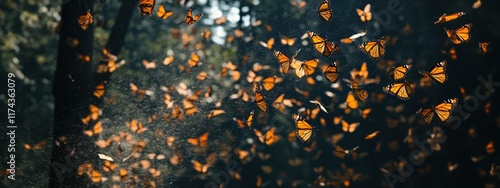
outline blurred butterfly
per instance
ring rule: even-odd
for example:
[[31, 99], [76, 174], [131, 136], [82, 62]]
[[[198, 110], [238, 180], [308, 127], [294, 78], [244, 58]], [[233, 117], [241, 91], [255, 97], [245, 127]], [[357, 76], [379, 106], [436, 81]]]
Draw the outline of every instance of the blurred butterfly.
[[389, 78], [395, 80], [399, 80], [404, 78], [409, 70], [413, 67], [412, 66], [411, 64], [404, 64], [406, 65], [401, 65], [396, 67], [392, 67], [389, 71]]
[[255, 101], [256, 105], [257, 103], [258, 108], [264, 112], [268, 111], [267, 110], [267, 104], [264, 97], [261, 92], [261, 91], [258, 86], [255, 90], [255, 96], [256, 94]]
[[89, 10], [83, 15], [79, 16], [79, 17], [77, 22], [80, 27], [84, 30], [86, 30], [88, 27], [88, 25], [93, 23], [93, 18], [90, 12], [90, 10]]
[[269, 38], [267, 42], [259, 41], [259, 44], [268, 49], [272, 49], [272, 48], [274, 44], [274, 38]]
[[274, 88], [277, 77], [277, 76], [273, 75], [275, 76], [271, 76], [263, 80], [262, 81], [262, 85], [265, 90], [268, 91]]
[[275, 134], [275, 129], [274, 127], [270, 129], [263, 135], [259, 130], [255, 129], [254, 130], [255, 135], [256, 135], [260, 142], [265, 144], [267, 145], [271, 145], [275, 143], [278, 139], [278, 138]]
[[190, 25], [194, 23], [203, 16], [203, 13], [201, 13], [193, 17], [193, 14], [191, 9], [188, 9], [186, 18], [185, 19], [185, 23], [188, 25]]
[[172, 15], [174, 13], [171, 11], [166, 12], [168, 11], [166, 11], [163, 5], [160, 5], [158, 10], [157, 12], [157, 16], [162, 19], [164, 19], [162, 20], [166, 19]]
[[94, 89], [93, 94], [96, 98], [101, 99], [105, 92], [105, 83], [100, 83], [98, 84], [94, 87]]
[[245, 123], [243, 120], [237, 118], [233, 118], [233, 120], [237, 123], [239, 128], [244, 128], [246, 124], [246, 126], [250, 127], [248, 128], [251, 128], [253, 120], [254, 111], [253, 109], [250, 113], [250, 114], [247, 119]]
[[371, 58], [376, 59], [378, 59], [384, 56], [385, 52], [385, 43], [386, 41], [384, 37], [382, 37], [377, 41], [373, 41], [365, 42], [359, 45], [359, 49], [364, 52], [368, 54]]
[[444, 83], [448, 78], [446, 73], [446, 69], [447, 61], [445, 60], [442, 61], [437, 63], [433, 69], [429, 72], [423, 71], [419, 71], [419, 73], [433, 82]]
[[478, 42], [479, 45], [479, 49], [482, 55], [483, 53], [483, 55], [486, 54], [488, 52], [488, 48], [490, 44], [490, 42]]
[[471, 23], [467, 24], [466, 24], [454, 30], [449, 30], [451, 29], [444, 28], [449, 39], [455, 44], [459, 44], [464, 43], [469, 41], [471, 36], [470, 37], [470, 32], [472, 25]]
[[433, 118], [435, 112], [437, 114], [441, 121], [443, 121], [443, 122], [447, 120], [451, 117], [451, 113], [453, 109], [456, 105], [459, 99], [455, 98], [450, 98], [452, 99], [447, 99], [435, 106], [430, 108], [422, 108], [418, 109], [416, 113], [423, 118], [424, 122], [428, 124], [430, 124]]
[[367, 99], [368, 95], [368, 93], [367, 91], [362, 89], [357, 82], [353, 79], [351, 79], [350, 87], [351, 87], [354, 94], [357, 98], [363, 102]]
[[315, 104], [316, 104], [317, 107], [326, 113], [328, 113], [326, 109], [319, 101], [315, 100], [311, 100], [308, 102]]
[[187, 62], [189, 66], [189, 67], [193, 67], [198, 66], [200, 59], [200, 58], [194, 51], [191, 55], [190, 59], [188, 59], [188, 62]]
[[338, 61], [335, 61], [324, 70], [323, 73], [326, 79], [332, 83], [336, 82], [338, 79]]
[[333, 53], [341, 50], [339, 46], [333, 42], [325, 40], [316, 33], [311, 31], [309, 31], [307, 32], [313, 44], [316, 51], [326, 57], [330, 56]]
[[359, 122], [353, 123], [350, 124], [345, 121], [346, 120], [341, 120], [342, 128], [343, 131], [346, 132], [351, 133], [355, 131], [356, 129], [360, 124]]
[[285, 36], [281, 35], [280, 36], [280, 40], [283, 45], [293, 46], [293, 45], [295, 42], [295, 38], [289, 38]]
[[154, 60], [150, 62], [144, 59], [143, 58], [142, 64], [144, 65], [145, 69], [155, 69], [156, 67], [156, 62]]
[[291, 66], [295, 69], [296, 76], [299, 78], [301, 78], [304, 76], [309, 76], [313, 74], [318, 64], [319, 60], [320, 59], [313, 59], [305, 61], [306, 62], [302, 61], [293, 59], [292, 60]]
[[167, 65], [171, 64], [174, 60], [174, 56], [169, 56], [165, 57], [165, 59], [163, 60], [163, 64], [166, 65]]
[[304, 142], [308, 142], [312, 136], [313, 134], [313, 129], [311, 125], [307, 122], [305, 120], [302, 116], [299, 115], [294, 113], [292, 116], [296, 126], [297, 132], [296, 130], [296, 134], [300, 139], [300, 140]]
[[357, 100], [356, 100], [352, 91], [350, 91], [347, 96], [345, 103], [345, 104], [349, 109], [353, 109], [353, 110], [358, 108], [359, 104]]
[[448, 15], [445, 13], [441, 16], [439, 17], [437, 21], [434, 22], [434, 24], [442, 23], [457, 19], [458, 18], [466, 14], [463, 12], [458, 12], [456, 13], [455, 13]]
[[263, 77], [259, 75], [258, 77], [255, 72], [251, 70], [249, 70], [247, 77], [247, 81], [250, 83], [256, 83], [261, 81]]
[[126, 122], [126, 125], [131, 131], [136, 133], [139, 134], [147, 130], [148, 129], [144, 127], [142, 122], [140, 122], [135, 119], [134, 119], [130, 122]]
[[208, 140], [209, 132], [207, 132], [203, 133], [200, 137], [196, 138], [188, 138], [187, 140], [189, 144], [190, 142], [190, 144], [202, 147], [206, 147], [208, 144]]
[[372, 18], [372, 14], [370, 10], [371, 10], [371, 5], [369, 4], [367, 4], [364, 8], [363, 10], [357, 8], [356, 10], [358, 15], [360, 18], [362, 22], [366, 22], [371, 20]]
[[198, 110], [192, 101], [192, 100], [187, 99], [183, 99], [182, 101], [184, 109], [185, 114], [187, 115], [191, 115], [197, 112]]
[[322, 19], [326, 21], [330, 21], [332, 16], [332, 11], [330, 7], [330, 1], [328, 0], [323, 0], [323, 1], [318, 8], [317, 12]]
[[408, 81], [403, 81], [405, 82], [390, 84], [382, 88], [385, 93], [389, 93], [398, 97], [399, 99], [404, 100], [408, 100], [413, 94], [413, 89]]
[[354, 34], [351, 36], [350, 37], [341, 39], [340, 43], [341, 42], [347, 44], [351, 44], [354, 40], [365, 35], [366, 35], [367, 31], [365, 30], [366, 31], [362, 31], [358, 33]]
[[351, 154], [359, 148], [359, 146], [357, 146], [350, 150], [346, 150], [341, 147], [342, 146], [336, 145], [335, 148], [334, 152], [334, 156], [335, 156], [339, 158], [343, 159]]
[[281, 112], [285, 112], [287, 106], [290, 107], [294, 106], [293, 105], [290, 99], [284, 99], [284, 95], [286, 94], [282, 94], [277, 97], [277, 98], [272, 104], [272, 106]]
[[374, 131], [374, 132], [366, 136], [365, 135], [365, 140], [369, 140], [374, 138], [381, 132], [379, 131]]
[[209, 170], [208, 169], [211, 165], [212, 164], [208, 164], [208, 163], [204, 165], [203, 165], [199, 162], [195, 160], [190, 161], [193, 163], [193, 168], [198, 172], [205, 173]]
[[140, 10], [142, 16], [149, 15], [151, 15], [153, 12], [154, 7], [155, 3], [155, 0], [140, 0], [139, 4]]

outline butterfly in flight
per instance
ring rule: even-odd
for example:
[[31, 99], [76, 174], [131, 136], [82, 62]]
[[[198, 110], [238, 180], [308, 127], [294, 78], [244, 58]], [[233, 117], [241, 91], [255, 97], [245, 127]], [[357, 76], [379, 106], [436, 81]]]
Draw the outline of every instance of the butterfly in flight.
[[449, 14], [448, 16], [445, 12], [442, 16], [439, 17], [437, 21], [434, 22], [434, 24], [442, 23], [457, 19], [458, 18], [466, 14], [463, 12], [456, 12], [458, 13]]
[[330, 7], [330, 1], [328, 0], [323, 0], [323, 1], [318, 8], [317, 12], [322, 19], [326, 21], [331, 21], [332, 15], [332, 11]]
[[433, 69], [429, 72], [423, 71], [419, 71], [420, 74], [429, 79], [433, 82], [444, 83], [446, 80], [447, 82], [448, 77], [446, 73], [446, 69], [447, 61], [445, 60], [442, 61], [437, 63]]
[[303, 117], [299, 115], [294, 113], [292, 116], [296, 126], [297, 132], [296, 130], [296, 135], [304, 142], [308, 142], [312, 136], [313, 132], [313, 128], [312, 127]]
[[359, 49], [367, 54], [372, 58], [374, 59], [378, 59], [384, 56], [385, 54], [385, 43], [386, 41], [384, 37], [383, 37], [376, 41], [371, 41], [363, 43], [359, 45]]
[[79, 16], [79, 17], [77, 22], [80, 27], [84, 30], [86, 30], [88, 27], [88, 25], [93, 23], [93, 18], [90, 12], [90, 10], [88, 10], [86, 14]]
[[190, 9], [188, 9], [186, 18], [185, 19], [185, 23], [188, 25], [192, 25], [194, 23], [203, 16], [203, 13], [198, 14], [194, 16], [193, 15], [192, 10]]
[[154, 4], [155, 6], [155, 0], [140, 0], [139, 4], [140, 10], [142, 16], [149, 15], [153, 14]]
[[398, 81], [396, 80], [400, 80], [404, 78], [409, 70], [413, 67], [412, 66], [411, 64], [404, 64], [406, 65], [401, 65], [396, 67], [392, 67], [389, 71], [389, 78]]
[[321, 37], [317, 33], [310, 31], [307, 32], [313, 44], [316, 51], [326, 57], [330, 56], [333, 53], [341, 50], [339, 45], [335, 44], [334, 42], [328, 41], [327, 41]]
[[472, 25], [471, 23], [467, 24], [466, 24], [454, 30], [449, 30], [451, 29], [444, 28], [447, 35], [450, 40], [455, 44], [459, 44], [464, 43], [470, 41], [471, 36], [470, 33], [470, 32]]
[[406, 81], [399, 83], [395, 83], [387, 85], [388, 86], [383, 87], [383, 91], [386, 93], [389, 93], [396, 96], [400, 99], [403, 100], [407, 100], [412, 96], [414, 92], [413, 89], [408, 81]]
[[422, 117], [424, 121], [428, 124], [430, 124], [431, 123], [434, 116], [434, 113], [437, 114], [441, 121], [443, 121], [443, 122], [447, 120], [451, 117], [451, 113], [454, 108], [458, 102], [458, 98], [451, 98], [445, 100], [437, 105], [430, 108], [421, 108], [417, 110], [416, 114], [417, 114]]

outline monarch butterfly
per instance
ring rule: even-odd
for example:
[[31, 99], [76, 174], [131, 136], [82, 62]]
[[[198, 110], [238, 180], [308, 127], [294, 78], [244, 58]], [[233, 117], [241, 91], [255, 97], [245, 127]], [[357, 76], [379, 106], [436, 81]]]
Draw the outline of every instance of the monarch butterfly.
[[259, 130], [255, 129], [254, 128], [254, 132], [258, 138], [261, 143], [265, 143], [267, 145], [271, 145], [277, 141], [278, 139], [278, 137], [273, 133], [275, 133], [275, 129], [274, 127], [270, 129], [265, 133], [265, 135], [262, 134]]
[[413, 67], [412, 66], [411, 64], [404, 64], [406, 65], [401, 65], [396, 67], [392, 67], [389, 71], [389, 78], [393, 79], [394, 80], [399, 80], [404, 78], [409, 70]]
[[102, 97], [105, 93], [105, 83], [101, 83], [97, 84], [94, 88], [93, 95], [97, 98], [99, 99], [102, 98]]
[[193, 67], [198, 66], [200, 60], [199, 56], [195, 53], [194, 52], [191, 54], [191, 58], [187, 60], [189, 61], [187, 62], [190, 67]]
[[274, 44], [274, 38], [269, 38], [267, 42], [259, 41], [259, 44], [268, 49], [272, 49], [272, 48]]
[[280, 64], [281, 70], [284, 74], [287, 74], [288, 70], [289, 72], [290, 64], [290, 60], [286, 55], [279, 51], [275, 50], [274, 53], [275, 56]]
[[253, 109], [250, 113], [250, 114], [247, 119], [245, 123], [243, 120], [237, 118], [233, 118], [233, 120], [237, 123], [239, 128], [244, 128], [245, 126], [245, 124], [250, 128], [252, 124], [253, 120], [254, 111]]
[[444, 28], [447, 35], [450, 40], [455, 44], [459, 44], [464, 43], [469, 41], [471, 36], [470, 37], [470, 32], [472, 25], [471, 23], [467, 24], [466, 24], [455, 30], [450, 30], [446, 28]]
[[268, 91], [274, 88], [277, 77], [278, 76], [273, 75], [275, 76], [271, 76], [267, 78], [262, 81], [262, 85], [265, 90]]
[[208, 164], [208, 163], [204, 165], [203, 165], [199, 162], [195, 160], [192, 160], [193, 166], [193, 168], [198, 172], [205, 173], [209, 170], [208, 169], [211, 165], [212, 164]]
[[383, 37], [378, 40], [380, 41], [371, 41], [363, 43], [359, 45], [359, 49], [364, 52], [368, 54], [371, 58], [376, 59], [378, 59], [384, 56], [385, 52], [385, 41], [386, 43], [385, 37]]
[[143, 59], [142, 63], [147, 71], [147, 69], [155, 69], [156, 67], [156, 62], [154, 60], [150, 62], [147, 60]]
[[338, 61], [335, 61], [330, 65], [323, 71], [325, 78], [332, 83], [336, 82], [338, 79]]
[[359, 104], [357, 100], [356, 100], [352, 91], [350, 91], [347, 96], [345, 103], [344, 103], [348, 108], [353, 110], [358, 108], [359, 106]]
[[151, 15], [153, 12], [154, 7], [155, 3], [155, 0], [140, 0], [139, 4], [140, 10], [142, 16], [149, 15]]
[[182, 104], [183, 102], [184, 111], [186, 115], [191, 115], [197, 112], [198, 110], [197, 108], [192, 101], [187, 99], [183, 99]]
[[437, 63], [433, 69], [429, 72], [423, 71], [419, 71], [420, 74], [434, 82], [444, 83], [447, 79], [446, 69], [447, 61], [445, 60], [442, 61]]
[[93, 18], [90, 12], [90, 10], [89, 10], [83, 15], [79, 16], [78, 20], [77, 21], [78, 25], [84, 30], [86, 30], [88, 27], [88, 25], [93, 23]]
[[451, 117], [451, 113], [453, 109], [456, 105], [459, 99], [455, 98], [450, 98], [452, 99], [447, 99], [435, 106], [430, 108], [421, 108], [417, 110], [416, 114], [417, 114], [422, 117], [424, 121], [429, 125], [432, 121], [435, 112], [437, 114], [441, 121], [443, 121], [443, 122], [447, 120]]
[[255, 72], [251, 70], [249, 70], [247, 77], [247, 81], [250, 83], [256, 83], [261, 81], [263, 77], [264, 76], [257, 76]]
[[330, 7], [330, 1], [328, 0], [323, 0], [323, 1], [318, 8], [317, 12], [322, 19], [326, 21], [330, 21], [332, 16], [332, 11]]
[[463, 12], [458, 12], [456, 13], [455, 13], [448, 15], [445, 13], [441, 16], [439, 17], [437, 21], [434, 22], [434, 24], [442, 23], [457, 19], [458, 18], [466, 14]]
[[359, 122], [353, 123], [350, 124], [345, 121], [346, 120], [341, 120], [342, 128], [343, 131], [346, 132], [351, 133], [355, 131], [356, 129], [360, 124]]
[[283, 45], [285, 45], [292, 46], [295, 42], [295, 38], [289, 38], [285, 36], [280, 35], [280, 40]]
[[268, 111], [267, 110], [267, 104], [264, 97], [261, 92], [261, 91], [258, 86], [255, 90], [256, 97], [255, 100], [256, 105], [257, 103], [258, 108], [264, 112]]
[[292, 61], [291, 65], [295, 70], [296, 76], [300, 78], [302, 78], [304, 75], [309, 76], [313, 74], [318, 64], [319, 60], [317, 59], [312, 59], [305, 62], [298, 60], [292, 59]]
[[326, 57], [331, 55], [333, 53], [341, 50], [339, 46], [333, 42], [325, 40], [316, 33], [311, 31], [309, 31], [307, 32], [313, 44], [316, 51]]
[[352, 152], [356, 151], [359, 147], [360, 146], [357, 146], [350, 150], [346, 150], [341, 147], [342, 146], [336, 145], [335, 148], [334, 152], [334, 156], [338, 157], [339, 158], [343, 159], [347, 156], [349, 156]]
[[293, 107], [292, 100], [288, 99], [284, 99], [284, 95], [286, 94], [282, 94], [277, 97], [277, 98], [272, 104], [272, 106], [281, 112], [285, 112], [287, 106], [289, 107]]
[[372, 18], [372, 14], [370, 10], [371, 9], [371, 5], [369, 4], [367, 4], [364, 8], [363, 10], [357, 8], [356, 10], [358, 15], [359, 15], [362, 22], [366, 22], [371, 20]]
[[357, 82], [353, 79], [351, 79], [351, 83], [350, 86], [352, 89], [354, 93], [354, 94], [357, 98], [363, 102], [367, 99], [368, 95], [368, 92], [365, 90], [361, 89], [361, 88]]
[[479, 47], [480, 51], [483, 55], [487, 53], [489, 45], [490, 45], [490, 42], [479, 42], [478, 45], [479, 43]]
[[126, 122], [126, 125], [131, 131], [136, 133], [139, 134], [147, 130], [148, 130], [148, 129], [144, 127], [142, 122], [140, 122], [135, 119], [134, 119], [130, 122]]
[[174, 56], [168, 56], [163, 60], [163, 64], [166, 65], [167, 65], [171, 64], [174, 60]]
[[389, 93], [398, 97], [399, 99], [404, 100], [408, 100], [413, 94], [413, 89], [408, 81], [406, 81], [402, 83], [396, 83], [388, 85], [382, 88], [385, 93]]
[[190, 25], [194, 23], [203, 16], [203, 13], [201, 13], [193, 17], [193, 14], [191, 9], [188, 9], [186, 18], [185, 19], [185, 23], [188, 25]]
[[166, 12], [168, 11], [166, 11], [163, 5], [160, 5], [160, 6], [157, 12], [157, 16], [162, 19], [164, 19], [162, 20], [166, 19], [172, 15], [174, 13], [171, 11]]
[[299, 115], [294, 113], [292, 116], [293, 118], [297, 129], [296, 134], [300, 139], [300, 140], [304, 142], [308, 142], [312, 136], [313, 132], [313, 129], [311, 125], [307, 122], [305, 120], [302, 116]]
[[207, 132], [203, 133], [200, 137], [196, 138], [188, 138], [187, 140], [189, 144], [190, 142], [190, 144], [202, 147], [206, 147], [208, 144], [208, 140], [209, 132]]

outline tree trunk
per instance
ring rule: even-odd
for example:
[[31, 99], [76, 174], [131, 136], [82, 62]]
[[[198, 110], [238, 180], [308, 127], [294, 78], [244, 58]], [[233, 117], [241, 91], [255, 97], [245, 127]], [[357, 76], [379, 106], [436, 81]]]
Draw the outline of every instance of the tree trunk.
[[[109, 83], [110, 73], [92, 73], [90, 62], [85, 62], [78, 58], [80, 55], [92, 57], [93, 28], [91, 23], [86, 31], [78, 27], [77, 20], [78, 16], [85, 14], [89, 9], [92, 14], [93, 1], [81, 1], [71, 0], [62, 6], [62, 20], [58, 50], [57, 65], [54, 79], [53, 92], [55, 100], [54, 118], [53, 139], [49, 187], [88, 187], [91, 183], [87, 175], [78, 175], [77, 170], [79, 165], [85, 162], [93, 164], [93, 169], [100, 171], [98, 167], [97, 149], [95, 146], [93, 138], [83, 134], [84, 129], [89, 129], [82, 123], [81, 119], [89, 114], [89, 105], [93, 104], [100, 107], [102, 103], [102, 98], [97, 98], [92, 95], [94, 86], [99, 83]], [[124, 43], [125, 35], [133, 13], [133, 9], [136, 8], [138, 0], [123, 1], [108, 40], [106, 47], [111, 54], [118, 55]], [[65, 42], [68, 37], [79, 40], [79, 46], [72, 48]], [[100, 64], [107, 64], [107, 62], [100, 62]]]

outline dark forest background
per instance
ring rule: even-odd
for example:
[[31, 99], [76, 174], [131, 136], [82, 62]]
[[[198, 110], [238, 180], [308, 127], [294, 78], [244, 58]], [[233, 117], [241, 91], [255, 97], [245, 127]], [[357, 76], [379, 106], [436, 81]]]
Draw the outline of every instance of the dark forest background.
[[[395, 187], [500, 187], [500, 158], [496, 149], [500, 143], [499, 131], [500, 127], [497, 62], [500, 16], [492, 1], [484, 1], [479, 8], [473, 8], [474, 1], [424, 1], [402, 0], [364, 1], [331, 1], [333, 16], [330, 22], [321, 21], [316, 11], [322, 0], [306, 1], [211, 0], [197, 1], [157, 0], [152, 15], [141, 16], [137, 0], [66, 0], [62, 1], [6, 0], [0, 3], [0, 74], [6, 81], [8, 72], [16, 75], [16, 181], [8, 180], [7, 123], [7, 83], [0, 85], [1, 113], [1, 187], [293, 187], [391, 187], [386, 178], [396, 179]], [[341, 78], [349, 79], [351, 69], [360, 69], [365, 61], [371, 79], [379, 79], [378, 83], [363, 86], [370, 94], [368, 101], [360, 104], [360, 109], [372, 109], [365, 119], [359, 110], [348, 112], [340, 108], [350, 89]], [[298, 59], [321, 59], [313, 77], [316, 83], [310, 84], [294, 75], [292, 70], [286, 75], [281, 73], [273, 50], [278, 50], [290, 56], [300, 48]], [[404, 101], [383, 92], [382, 87], [393, 82], [386, 77], [390, 66], [409, 63], [413, 66], [406, 79], [415, 84], [415, 93], [410, 100]], [[308, 144], [287, 136], [296, 130], [291, 113], [299, 113], [300, 108], [316, 109], [308, 100], [320, 100], [330, 111], [308, 120], [315, 128], [314, 136]], [[442, 123], [437, 119], [427, 126], [415, 112], [419, 108], [432, 106], [454, 96], [460, 100], [451, 121]], [[265, 113], [260, 111], [253, 102], [254, 94], [249, 69], [266, 78], [275, 74], [283, 79], [270, 91], [264, 91], [269, 110]], [[408, 160], [411, 153], [420, 149], [406, 139], [411, 136], [416, 141], [442, 142], [439, 150], [427, 156], [417, 152], [424, 161], [405, 177], [400, 173], [409, 165], [397, 157]], [[265, 132], [273, 126], [280, 139], [270, 147], [260, 143], [252, 130], [238, 127], [233, 118], [246, 119], [251, 110], [255, 111], [253, 128]], [[329, 57], [323, 57], [314, 50], [308, 37], [300, 39], [308, 31], [314, 31], [327, 39], [340, 44], [342, 50]], [[450, 80], [443, 84], [422, 85], [419, 70], [430, 70], [438, 61], [448, 60], [447, 72]], [[356, 47], [363, 42], [379, 40], [382, 36], [388, 39], [385, 56], [379, 60], [372, 59]], [[470, 42], [453, 46], [443, 28], [457, 28], [466, 23], [473, 23]], [[323, 67], [339, 60], [340, 87], [333, 88], [322, 76]], [[334, 156], [333, 135], [344, 135], [336, 145], [349, 149], [360, 146], [353, 154], [343, 159]], [[295, 100], [294, 105], [281, 112], [271, 105], [282, 92], [286, 99]], [[203, 93], [193, 102], [198, 111], [191, 115], [183, 104], [183, 100], [199, 90]], [[77, 26], [77, 18], [88, 11], [92, 13], [94, 21], [86, 31]], [[346, 133], [333, 121], [341, 117], [348, 123], [360, 122], [360, 126], [352, 133]], [[432, 24], [444, 13], [453, 13], [463, 11], [467, 15], [446, 23]], [[369, 3], [374, 17], [370, 22], [362, 22], [356, 11]], [[189, 7], [195, 14], [204, 13], [200, 20], [189, 27], [183, 22]], [[197, 138], [208, 131], [207, 147], [195, 146], [186, 141], [191, 138]], [[491, 94], [486, 99], [477, 100], [477, 108], [464, 108], [464, 101], [472, 103], [478, 92]], [[102, 59], [104, 49], [117, 56], [116, 70], [111, 70], [112, 64]], [[368, 31], [366, 35], [347, 45], [338, 41], [364, 30]], [[175, 13], [164, 21], [155, 14], [160, 5]], [[193, 53], [199, 54], [201, 63], [198, 67], [186, 68]], [[210, 164], [205, 174], [193, 168], [193, 160]], [[479, 53], [478, 42], [492, 42], [486, 55]], [[294, 46], [282, 45], [280, 36], [295, 38]], [[220, 72], [229, 61], [238, 67], [224, 75]], [[258, 41], [267, 42], [271, 37], [275, 40], [272, 49], [264, 48]], [[490, 77], [494, 81], [485, 89], [475, 90]], [[98, 153], [113, 157], [113, 163], [98, 158]], [[225, 110], [223, 114], [213, 117], [208, 116], [215, 109]], [[208, 78], [202, 81], [196, 78], [200, 72], [207, 72]], [[102, 98], [96, 93], [96, 87], [103, 86], [105, 92]], [[367, 140], [365, 136], [376, 131], [381, 131], [375, 138]], [[174, 56], [172, 64], [164, 65], [164, 58]], [[204, 97], [208, 87], [214, 88], [212, 96]], [[241, 80], [230, 78], [237, 72], [241, 72]], [[174, 107], [169, 107], [166, 94], [170, 95]], [[402, 11], [390, 12], [394, 3]], [[456, 50], [456, 59], [449, 54], [452, 47]], [[226, 22], [216, 23], [221, 16], [228, 18]], [[140, 122], [145, 129], [135, 128], [136, 122]], [[334, 92], [334, 97], [326, 96], [325, 91]], [[173, 112], [177, 106], [183, 118]], [[154, 60], [155, 67], [144, 66]], [[237, 92], [249, 94], [249, 100]], [[91, 104], [99, 109], [91, 112]], [[79, 44], [70, 45], [74, 38]], [[88, 55], [89, 63], [81, 58]], [[212, 37], [203, 36], [210, 32]]]

